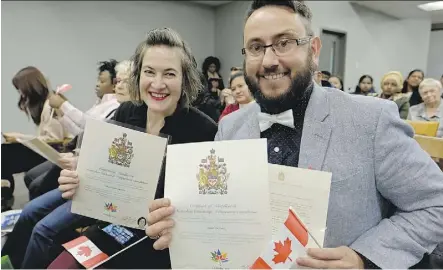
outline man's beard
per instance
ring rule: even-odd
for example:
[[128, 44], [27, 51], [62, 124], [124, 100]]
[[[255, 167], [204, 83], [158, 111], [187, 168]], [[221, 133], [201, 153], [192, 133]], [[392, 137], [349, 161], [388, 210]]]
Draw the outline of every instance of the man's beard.
[[277, 97], [268, 97], [263, 94], [258, 84], [258, 80], [253, 80], [249, 79], [246, 73], [246, 82], [249, 88], [254, 95], [257, 102], [261, 107], [263, 112], [274, 114], [280, 113], [290, 109], [296, 105], [297, 101], [300, 101], [305, 95], [308, 89], [310, 89], [313, 85], [313, 75], [317, 68], [312, 58], [313, 54], [312, 50], [310, 50], [306, 60], [304, 68], [297, 70], [295, 76], [293, 76], [291, 71], [292, 82], [287, 91], [286, 91], [281, 95]]

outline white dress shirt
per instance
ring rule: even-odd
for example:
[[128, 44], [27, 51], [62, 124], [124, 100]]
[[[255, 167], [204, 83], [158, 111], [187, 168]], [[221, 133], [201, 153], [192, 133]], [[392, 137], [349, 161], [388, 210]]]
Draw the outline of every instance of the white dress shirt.
[[117, 100], [115, 94], [107, 94], [103, 96], [103, 98], [98, 100], [93, 107], [84, 113], [80, 110], [76, 108], [71, 104], [67, 101], [62, 104], [60, 108], [64, 115], [60, 120], [60, 121], [67, 131], [75, 136], [79, 134], [83, 131], [86, 121], [87, 117], [96, 118], [94, 119], [102, 120], [108, 117], [109, 119], [109, 115], [114, 113], [114, 111], [118, 108], [120, 104]]

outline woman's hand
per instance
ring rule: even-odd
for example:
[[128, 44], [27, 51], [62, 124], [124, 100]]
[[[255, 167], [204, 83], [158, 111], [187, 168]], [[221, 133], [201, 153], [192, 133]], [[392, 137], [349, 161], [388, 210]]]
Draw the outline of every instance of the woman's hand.
[[79, 184], [79, 180], [78, 175], [76, 171], [65, 169], [61, 171], [60, 176], [58, 180], [59, 184], [59, 189], [62, 193], [62, 197], [65, 199], [72, 199], [75, 194]]
[[156, 239], [153, 246], [155, 250], [162, 250], [169, 247], [172, 237], [170, 230], [174, 225], [174, 221], [169, 217], [174, 213], [174, 209], [171, 205], [170, 199], [165, 198], [157, 199], [150, 203], [148, 218], [147, 217], [148, 226], [146, 229], [146, 235], [152, 239]]
[[59, 165], [60, 165], [62, 169], [75, 171], [74, 170], [76, 169], [77, 165], [78, 157], [75, 157], [73, 153], [69, 152], [70, 153], [62, 153], [60, 154], [61, 158], [59, 160]]

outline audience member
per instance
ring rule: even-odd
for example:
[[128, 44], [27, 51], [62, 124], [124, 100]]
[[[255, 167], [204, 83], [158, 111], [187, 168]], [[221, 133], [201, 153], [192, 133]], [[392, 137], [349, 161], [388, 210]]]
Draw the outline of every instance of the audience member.
[[217, 123], [220, 116], [221, 110], [221, 103], [219, 98], [215, 98], [213, 94], [209, 91], [208, 87], [208, 83], [206, 79], [202, 73], [200, 73], [200, 77], [202, 85], [203, 86], [198, 95], [196, 99], [191, 105], [207, 115]]
[[[189, 47], [174, 30], [168, 29], [155, 29], [149, 32], [146, 39], [138, 47], [133, 57], [135, 68], [132, 75], [131, 92], [132, 99], [140, 105], [129, 103], [122, 104], [115, 116], [116, 121], [133, 125], [146, 129], [147, 133], [158, 135], [159, 133], [171, 135], [171, 144], [212, 141], [215, 135], [217, 128], [216, 124], [208, 117], [190, 106], [197, 93], [201, 89], [199, 74], [196, 63]], [[156, 251], [153, 247], [154, 240], [147, 239], [134, 246], [105, 264], [105, 268], [154, 269], [171, 268], [168, 250]], [[72, 197], [79, 181], [74, 171], [64, 170], [60, 188], [66, 197]], [[102, 231], [99, 226], [94, 226], [86, 231], [85, 235], [99, 247], [110, 240]], [[74, 258], [65, 252], [60, 258], [60, 262], [56, 260], [50, 267], [58, 266], [57, 268], [80, 268]], [[164, 169], [157, 187], [156, 198], [163, 198], [164, 190]], [[141, 235], [139, 230], [129, 229], [136, 235]], [[168, 233], [163, 236], [168, 238]]]
[[331, 72], [327, 71], [321, 71], [322, 76], [322, 80], [329, 81], [329, 79], [331, 76]]
[[230, 87], [233, 93], [235, 99], [235, 103], [227, 106], [222, 113], [220, 117], [220, 120], [225, 116], [239, 109], [240, 109], [254, 101], [253, 96], [248, 87], [245, 80], [244, 73], [242, 72], [238, 72], [231, 75], [230, 82]]
[[443, 92], [442, 84], [437, 80], [430, 78], [426, 78], [420, 83], [419, 88], [419, 93], [424, 102], [417, 105], [412, 106], [409, 111], [408, 119], [415, 121], [434, 121], [439, 122], [439, 126], [437, 134], [437, 137], [443, 137], [443, 100], [442, 96]]
[[[51, 89], [49, 89], [47, 81], [42, 73], [35, 67], [29, 66], [19, 70], [12, 79], [12, 83], [18, 92], [20, 96], [18, 104], [19, 109], [32, 119], [32, 120], [38, 128], [37, 137], [45, 141], [49, 141], [53, 140], [62, 141], [66, 137], [70, 136], [64, 129], [61, 123], [53, 116], [49, 105], [48, 98], [51, 94]], [[2, 180], [10, 181], [10, 187], [2, 187], [2, 210], [5, 210], [4, 206], [8, 205], [7, 201], [12, 199], [12, 195], [15, 188], [15, 184], [13, 174], [25, 172], [46, 160], [41, 156], [20, 143], [9, 143], [15, 142], [17, 138], [24, 138], [27, 136], [19, 133], [2, 133], [7, 143], [2, 143], [1, 148], [2, 154], [1, 165], [1, 169]]]
[[328, 80], [328, 81], [333, 87], [342, 91], [344, 91], [344, 89], [343, 82], [341, 78], [336, 76], [331, 76]]
[[424, 77], [424, 73], [422, 70], [418, 69], [414, 69], [409, 73], [407, 78], [404, 82], [403, 84], [402, 93], [407, 94], [410, 99], [409, 102], [411, 106], [413, 106], [422, 103], [423, 101], [418, 91], [419, 84], [420, 84]]
[[[220, 79], [218, 87], [219, 91], [225, 88], [224, 86], [223, 79], [220, 73], [221, 64], [219, 59], [218, 58], [213, 56], [208, 56], [204, 61], [202, 66], [202, 70], [203, 74], [209, 83], [209, 79], [212, 78], [216, 79]], [[211, 84], [208, 85], [211, 86]]]
[[94, 106], [85, 113], [75, 107], [59, 95], [52, 95], [49, 100], [50, 106], [56, 109], [59, 109], [60, 114], [58, 114], [63, 125], [67, 130], [74, 135], [80, 134], [83, 130], [86, 122], [86, 118], [89, 117], [95, 118], [100, 120], [112, 115], [118, 107], [119, 104], [114, 93], [116, 71], [115, 68], [117, 61], [113, 59], [109, 61], [104, 61], [99, 63], [97, 84], [95, 90], [98, 99]]
[[[370, 98], [348, 95], [342, 92], [323, 88], [312, 82], [312, 75], [317, 67], [321, 44], [320, 39], [314, 35], [311, 25], [312, 13], [303, 1], [270, 1], [257, 0], [252, 2], [244, 27], [244, 39], [245, 71], [250, 89], [256, 88], [256, 103], [223, 117], [215, 140], [230, 140], [268, 138], [268, 159], [270, 163], [332, 172], [332, 179], [324, 248], [309, 248], [306, 257], [293, 259], [299, 266], [317, 269], [342, 268], [408, 268], [420, 261], [425, 253], [431, 253], [438, 243], [443, 242], [443, 174], [427, 153], [423, 151], [413, 138], [413, 129], [399, 118], [396, 106], [391, 102]], [[168, 221], [173, 209], [170, 200], [160, 199], [151, 202], [147, 232], [148, 236], [158, 238], [153, 247], [160, 250], [167, 248], [171, 240], [168, 230], [171, 225]], [[279, 115], [281, 112], [288, 116], [293, 123], [262, 125], [268, 119], [264, 114]]]
[[[47, 161], [33, 168], [26, 173], [24, 179], [25, 183], [29, 190], [29, 196], [30, 200], [35, 198], [58, 187], [57, 179], [60, 174], [61, 168], [49, 161]], [[115, 87], [115, 94], [116, 100], [119, 104], [130, 100], [128, 85], [129, 77], [131, 70], [131, 62], [127, 60], [118, 63], [115, 67], [116, 74]], [[111, 119], [116, 109], [114, 109], [106, 115], [105, 119]], [[107, 65], [102, 65], [99, 70], [103, 69]], [[115, 103], [113, 98], [111, 104]], [[104, 106], [105, 102], [101, 105]], [[99, 114], [98, 117], [102, 117]]]
[[387, 73], [382, 77], [381, 82], [381, 87], [382, 91], [379, 95], [380, 98], [389, 100], [393, 101], [397, 104], [399, 113], [402, 119], [407, 119], [409, 111], [410, 106], [409, 101], [409, 97], [405, 94], [401, 93], [401, 86], [403, 83], [403, 78], [400, 72], [392, 71]]
[[373, 87], [373, 78], [369, 75], [364, 75], [360, 77], [358, 84], [356, 87], [355, 91], [353, 94], [368, 96], [377, 96], [377, 95]]

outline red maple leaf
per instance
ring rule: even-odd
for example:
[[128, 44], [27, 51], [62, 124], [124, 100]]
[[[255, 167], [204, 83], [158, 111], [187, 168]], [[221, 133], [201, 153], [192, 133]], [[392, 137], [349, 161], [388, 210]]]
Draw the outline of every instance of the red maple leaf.
[[292, 259], [288, 256], [292, 253], [291, 246], [292, 241], [287, 237], [285, 241], [284, 239], [284, 244], [281, 243], [281, 241], [277, 242], [274, 242], [275, 246], [274, 251], [278, 253], [276, 254], [275, 254], [273, 259], [272, 259], [275, 264], [281, 263], [285, 263], [288, 258], [292, 263]]
[[89, 257], [91, 255], [92, 251], [90, 247], [86, 246], [81, 246], [78, 248], [78, 252], [77, 255], [82, 256], [82, 255], [86, 257]]

